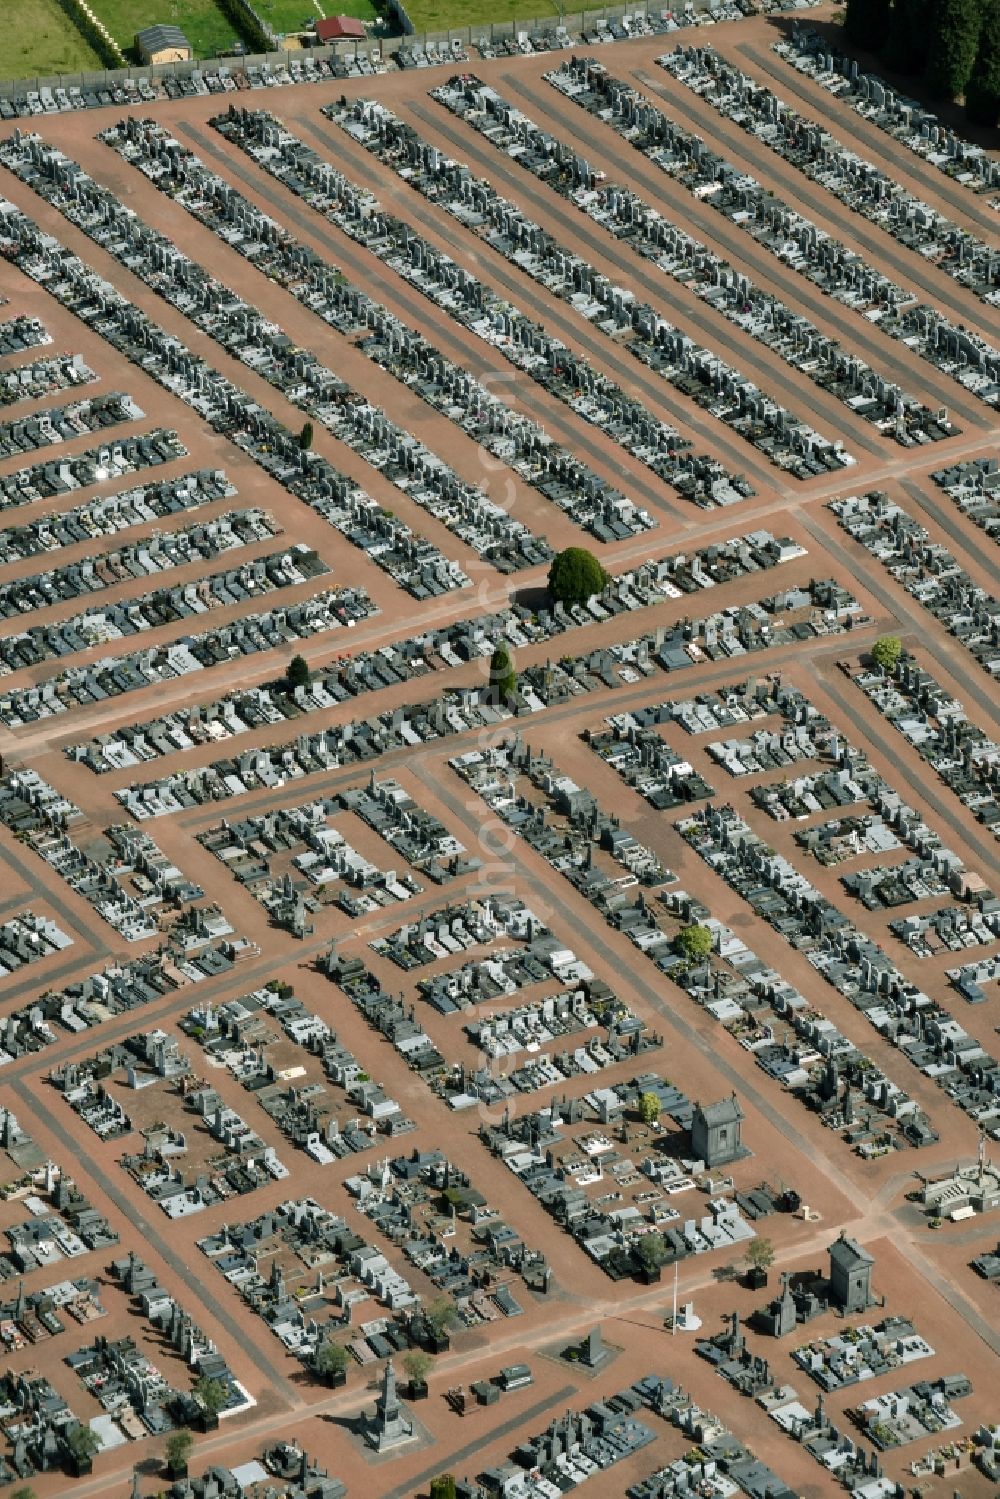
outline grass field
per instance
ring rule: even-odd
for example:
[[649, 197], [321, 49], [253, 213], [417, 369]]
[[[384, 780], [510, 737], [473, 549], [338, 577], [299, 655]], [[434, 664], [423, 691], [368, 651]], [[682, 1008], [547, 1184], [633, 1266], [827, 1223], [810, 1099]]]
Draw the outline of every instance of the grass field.
[[15, 0], [3, 8], [3, 34], [6, 39], [0, 50], [0, 77], [23, 77], [46, 76], [58, 73], [101, 70], [103, 61], [79, 32], [57, 0]]
[[[558, 0], [403, 0], [418, 37], [423, 33], [516, 21], [526, 24], [532, 20], [559, 15]], [[580, 8], [576, 6], [565, 5], [564, 9], [568, 11]], [[592, 7], [598, 11], [601, 7], [596, 4]]]
[[264, 20], [268, 22], [276, 34], [304, 30], [319, 17], [342, 14], [368, 21], [374, 20], [376, 12], [369, 0], [319, 0], [319, 7], [311, 0], [254, 0], [255, 8]]
[[344, 0], [344, 4], [338, 0], [328, 0], [324, 11], [328, 15], [346, 15], [355, 17], [364, 21], [372, 21], [377, 19], [377, 12], [369, 0]]
[[[0, 77], [29, 77], [102, 70], [105, 64], [57, 0], [0, 0], [6, 42], [0, 49]], [[218, 0], [90, 0], [93, 8], [127, 56], [131, 56], [135, 33], [158, 22], [177, 24], [190, 41], [197, 57], [206, 58], [227, 51], [240, 37], [237, 28]], [[347, 14], [369, 22], [377, 18], [371, 0], [304, 0], [255, 0], [256, 8], [277, 34], [302, 30], [321, 15]]]
[[[136, 33], [146, 27], [157, 23], [176, 24], [189, 40], [197, 57], [208, 57], [228, 49], [239, 36], [237, 29], [217, 0], [90, 0], [92, 9], [104, 22], [122, 50], [129, 54]], [[19, 7], [23, 0], [15, 0], [15, 7]]]
[[[57, 0], [0, 0], [3, 15], [5, 43], [0, 49], [0, 78], [45, 76], [103, 70], [105, 64]], [[196, 57], [205, 58], [227, 51], [241, 36], [219, 0], [90, 0], [93, 8], [127, 56], [131, 56], [135, 33], [158, 22], [178, 25], [192, 44]], [[302, 30], [321, 15], [345, 14], [371, 23], [378, 15], [370, 0], [292, 0], [255, 0], [256, 8], [277, 34]], [[476, 0], [454, 0], [458, 6]], [[443, 9], [449, 0], [438, 0]]]

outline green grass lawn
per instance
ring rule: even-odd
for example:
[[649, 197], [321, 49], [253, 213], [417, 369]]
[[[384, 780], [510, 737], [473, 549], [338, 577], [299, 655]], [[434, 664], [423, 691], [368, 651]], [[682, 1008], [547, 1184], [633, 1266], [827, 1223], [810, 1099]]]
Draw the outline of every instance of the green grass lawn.
[[305, 30], [320, 16], [348, 15], [367, 21], [374, 20], [376, 13], [370, 0], [319, 0], [319, 7], [310, 0], [254, 0], [255, 8], [276, 34]]
[[[558, 0], [404, 0], [404, 5], [417, 33], [417, 40], [423, 32], [436, 32], [517, 21], [524, 23], [559, 14]], [[569, 12], [573, 7], [565, 4], [564, 9]], [[595, 4], [593, 8], [597, 11], [601, 7]]]
[[358, 18], [366, 22], [374, 21], [378, 14], [373, 4], [368, 0], [338, 0], [319, 0], [326, 16], [344, 15]]
[[27, 77], [100, 70], [103, 66], [102, 60], [77, 29], [57, 0], [14, 0], [3, 7], [3, 44], [0, 48], [0, 77]]
[[[122, 50], [130, 56], [135, 34], [148, 26], [160, 23], [177, 25], [189, 40], [197, 57], [210, 57], [228, 49], [239, 36], [238, 29], [216, 0], [90, 0], [92, 9], [104, 22]], [[20, 5], [23, 0], [15, 0], [15, 5]]]
[[[102, 70], [105, 64], [57, 0], [0, 0], [4, 41], [0, 49], [0, 77], [28, 77]], [[178, 25], [192, 44], [196, 57], [205, 58], [227, 51], [241, 34], [218, 0], [90, 0], [93, 8], [127, 56], [131, 57], [135, 33], [157, 22]], [[256, 8], [277, 34], [302, 30], [321, 15], [346, 14], [371, 23], [377, 16], [371, 0], [319, 0], [319, 7], [311, 0], [255, 0]]]

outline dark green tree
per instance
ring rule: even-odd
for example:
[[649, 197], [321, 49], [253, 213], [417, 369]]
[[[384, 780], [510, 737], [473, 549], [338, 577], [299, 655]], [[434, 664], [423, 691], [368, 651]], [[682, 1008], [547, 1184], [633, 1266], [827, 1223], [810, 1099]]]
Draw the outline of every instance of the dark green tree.
[[292, 689], [309, 686], [311, 679], [311, 673], [310, 668], [305, 658], [300, 655], [295, 655], [289, 663], [286, 679]]
[[975, 123], [995, 128], [1000, 120], [1000, 0], [984, 0], [978, 50], [975, 64], [965, 92], [966, 114]]
[[930, 0], [894, 0], [889, 20], [888, 41], [885, 50], [886, 59], [895, 71], [908, 75], [917, 75], [923, 72], [927, 64], [929, 12]]
[[445, 1473], [432, 1479], [429, 1492], [430, 1499], [456, 1499], [456, 1482], [454, 1476], [449, 1473]]
[[845, 38], [852, 46], [871, 51], [880, 51], [886, 43], [889, 30], [890, 0], [847, 0], [844, 24]]
[[298, 439], [300, 448], [304, 451], [311, 449], [313, 442], [314, 430], [312, 422], [306, 421], [301, 428]]
[[516, 693], [517, 677], [512, 655], [505, 641], [499, 641], [493, 652], [490, 667], [490, 686], [503, 703], [507, 701]]
[[553, 600], [567, 604], [585, 603], [591, 596], [601, 592], [607, 580], [607, 575], [602, 565], [594, 555], [584, 548], [570, 547], [559, 553], [551, 563], [548, 578], [548, 591]]
[[979, 46], [982, 0], [931, 0], [930, 13], [927, 81], [931, 92], [943, 99], [954, 99], [964, 94], [972, 74]]

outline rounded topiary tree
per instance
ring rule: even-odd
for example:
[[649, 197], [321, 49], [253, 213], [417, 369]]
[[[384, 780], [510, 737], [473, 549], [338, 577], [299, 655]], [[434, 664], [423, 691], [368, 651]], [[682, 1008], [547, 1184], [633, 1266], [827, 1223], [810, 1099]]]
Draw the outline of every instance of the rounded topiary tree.
[[888, 673], [894, 670], [902, 654], [902, 642], [898, 636], [886, 635], [876, 640], [871, 651], [872, 660], [882, 671]]
[[698, 924], [692, 924], [679, 932], [674, 940], [675, 950], [683, 957], [692, 962], [703, 960], [709, 956], [713, 947], [713, 936], [708, 928]]
[[302, 655], [296, 655], [290, 660], [286, 675], [288, 684], [292, 689], [308, 687], [311, 681], [311, 671], [307, 661]]
[[639, 1113], [642, 1124], [651, 1125], [658, 1121], [661, 1109], [660, 1097], [654, 1092], [647, 1091], [641, 1094], [639, 1100]]
[[490, 686], [502, 702], [506, 702], [514, 695], [517, 685], [517, 677], [512, 655], [505, 641], [500, 640], [493, 651], [490, 668]]
[[590, 597], [601, 592], [607, 581], [608, 576], [598, 559], [587, 549], [579, 547], [570, 547], [559, 553], [552, 561], [548, 576], [548, 591], [553, 601], [565, 604], [578, 604], [586, 602]]

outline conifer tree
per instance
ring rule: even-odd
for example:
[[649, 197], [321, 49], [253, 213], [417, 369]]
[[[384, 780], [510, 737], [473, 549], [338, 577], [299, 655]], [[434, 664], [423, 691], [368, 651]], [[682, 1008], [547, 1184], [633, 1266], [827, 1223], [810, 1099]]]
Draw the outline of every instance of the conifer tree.
[[984, 0], [977, 57], [965, 91], [966, 111], [970, 119], [979, 124], [996, 127], [1000, 118], [1000, 0]]
[[942, 99], [954, 99], [964, 94], [973, 72], [979, 47], [981, 0], [931, 0], [929, 18], [929, 41], [927, 82], [932, 92]]
[[895, 72], [909, 75], [922, 74], [927, 64], [928, 51], [929, 0], [893, 0], [888, 29], [888, 37], [884, 54], [887, 62]]
[[890, 16], [890, 0], [847, 0], [845, 19], [845, 38], [851, 46], [869, 50], [881, 50], [887, 40]]

